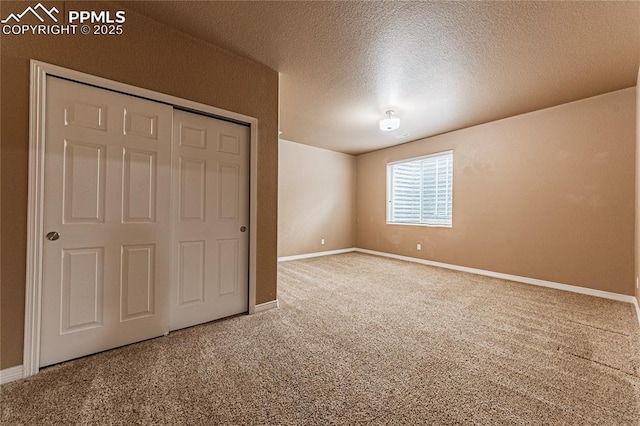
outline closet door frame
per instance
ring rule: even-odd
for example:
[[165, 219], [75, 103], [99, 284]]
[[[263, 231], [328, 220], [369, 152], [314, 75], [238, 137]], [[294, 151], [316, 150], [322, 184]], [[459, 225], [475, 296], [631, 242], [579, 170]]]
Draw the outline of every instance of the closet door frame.
[[70, 80], [138, 97], [249, 126], [250, 130], [250, 149], [249, 172], [250, 177], [249, 210], [249, 302], [249, 314], [254, 314], [256, 310], [257, 217], [256, 212], [257, 200], [258, 122], [256, 118], [180, 98], [106, 79], [38, 61], [30, 60], [30, 118], [29, 141], [29, 167], [27, 241], [27, 257], [23, 369], [23, 377], [29, 377], [39, 372], [41, 314], [42, 304], [42, 246], [44, 241], [43, 218], [44, 192], [44, 167], [46, 87], [47, 75]]

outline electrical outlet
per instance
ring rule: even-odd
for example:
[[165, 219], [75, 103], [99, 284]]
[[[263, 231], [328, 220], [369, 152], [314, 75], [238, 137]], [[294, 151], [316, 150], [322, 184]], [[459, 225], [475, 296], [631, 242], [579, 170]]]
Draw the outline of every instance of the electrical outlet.
[[325, 239], [321, 239], [321, 245], [324, 245], [325, 243]]
[[417, 245], [417, 250], [420, 251], [421, 251], [421, 245], [419, 242]]

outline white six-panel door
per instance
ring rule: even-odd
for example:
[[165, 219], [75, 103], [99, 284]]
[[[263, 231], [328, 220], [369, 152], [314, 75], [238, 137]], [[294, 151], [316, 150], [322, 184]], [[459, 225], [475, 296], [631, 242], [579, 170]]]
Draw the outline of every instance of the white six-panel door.
[[209, 117], [175, 110], [171, 106], [60, 79], [48, 77], [46, 94], [43, 228], [47, 238], [43, 245], [40, 367], [162, 335], [169, 331], [248, 311], [249, 128]]
[[170, 299], [171, 303], [170, 329], [173, 330], [248, 311], [248, 258], [249, 188], [248, 171], [250, 131], [248, 127], [189, 112], [174, 110], [173, 165], [174, 172], [173, 185], [174, 212], [173, 274]]
[[56, 78], [47, 78], [45, 170], [44, 231], [50, 235], [43, 245], [42, 313], [40, 367], [92, 353], [161, 335], [168, 331], [167, 291], [169, 287], [170, 241], [170, 180], [172, 107]]

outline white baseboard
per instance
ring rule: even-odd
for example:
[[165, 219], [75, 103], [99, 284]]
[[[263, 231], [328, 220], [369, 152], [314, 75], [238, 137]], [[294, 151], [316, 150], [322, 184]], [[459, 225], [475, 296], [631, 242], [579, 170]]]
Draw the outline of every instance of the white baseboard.
[[355, 251], [359, 249], [353, 248], [345, 248], [347, 249], [342, 249], [327, 251], [310, 253], [281, 257], [278, 258], [278, 262], [282, 262], [303, 259], [324, 256], [339, 254]]
[[23, 365], [19, 365], [17, 366], [8, 368], [0, 371], [0, 384], [3, 384], [19, 380], [23, 378]]
[[635, 307], [637, 318], [640, 325], [640, 306], [637, 299], [634, 297], [633, 303]]
[[[422, 259], [399, 255], [365, 249], [355, 248], [356, 252], [392, 258], [432, 266], [450, 269], [464, 272], [528, 284], [552, 288], [577, 293], [608, 299], [629, 303], [635, 303], [637, 307], [637, 299], [633, 296], [593, 289], [531, 278], [484, 270]], [[640, 322], [640, 311], [638, 319]]]
[[263, 303], [261, 304], [257, 304], [255, 307], [255, 313], [263, 312], [268, 310], [273, 309], [279, 308], [279, 303], [277, 299], [272, 301]]

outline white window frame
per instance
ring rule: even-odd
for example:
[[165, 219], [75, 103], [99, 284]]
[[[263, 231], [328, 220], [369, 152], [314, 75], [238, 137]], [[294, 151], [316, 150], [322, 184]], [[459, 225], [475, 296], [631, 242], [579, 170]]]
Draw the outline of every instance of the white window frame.
[[392, 172], [393, 166], [400, 164], [422, 160], [447, 154], [451, 155], [452, 176], [451, 181], [451, 195], [453, 198], [453, 158], [454, 150], [446, 150], [422, 156], [405, 159], [388, 163], [386, 169], [386, 178], [387, 182], [386, 193], [386, 223], [389, 225], [416, 226], [428, 227], [453, 228], [453, 199], [452, 201], [451, 224], [421, 223], [409, 223], [395, 222], [391, 221], [392, 213], [392, 193], [393, 189]]

